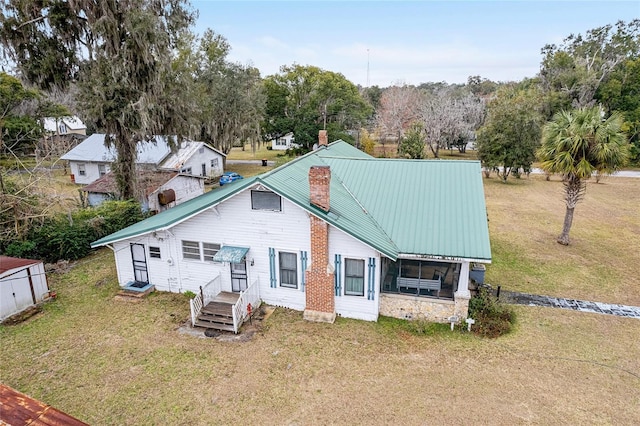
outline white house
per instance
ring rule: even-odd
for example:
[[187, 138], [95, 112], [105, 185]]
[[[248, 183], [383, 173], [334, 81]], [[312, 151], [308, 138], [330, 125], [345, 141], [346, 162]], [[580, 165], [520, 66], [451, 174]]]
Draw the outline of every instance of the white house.
[[5, 256], [0, 256], [0, 320], [3, 320], [11, 316], [19, 313], [30, 307], [35, 305], [45, 299], [50, 294], [43, 264], [40, 260], [24, 259]]
[[[186, 174], [209, 177], [213, 178], [223, 173], [225, 154], [202, 142], [190, 141], [185, 140], [181, 143], [176, 152], [172, 152], [166, 137], [156, 136], [154, 141], [139, 142], [137, 146], [137, 155], [136, 164], [140, 167], [150, 169], [163, 169], [176, 170]], [[88, 184], [105, 175], [111, 170], [111, 165], [118, 156], [114, 147], [107, 148], [104, 143], [106, 134], [93, 134], [60, 158], [69, 161], [73, 182], [81, 184]]]
[[280, 137], [276, 138], [271, 141], [271, 146], [273, 150], [285, 150], [300, 147], [295, 142], [294, 133], [290, 132]]
[[233, 329], [237, 331], [237, 322], [259, 301], [303, 311], [306, 319], [332, 322], [336, 315], [374, 321], [379, 315], [447, 321], [454, 316], [463, 320], [467, 314], [470, 295], [468, 287], [470, 263], [490, 263], [491, 255], [480, 163], [476, 161], [376, 159], [339, 140], [327, 146], [326, 132], [321, 131], [320, 148], [264, 174], [232, 183], [94, 242], [91, 247], [108, 246], [114, 251], [119, 283], [124, 288], [155, 286], [156, 290], [176, 292], [192, 291], [198, 295], [193, 303], [193, 324], [214, 324], [216, 313], [206, 307], [218, 300], [230, 300], [233, 305]]
[[[160, 212], [196, 197], [204, 193], [204, 178], [200, 176], [189, 175], [170, 170], [138, 170], [136, 175], [139, 189], [138, 199], [144, 211]], [[86, 193], [87, 204], [91, 206], [97, 206], [108, 200], [118, 199], [118, 190], [114, 174], [108, 173], [90, 184], [83, 187], [82, 191]]]
[[65, 116], [60, 118], [52, 117], [45, 117], [42, 121], [43, 127], [47, 136], [81, 135], [86, 135], [86, 126], [78, 116]]

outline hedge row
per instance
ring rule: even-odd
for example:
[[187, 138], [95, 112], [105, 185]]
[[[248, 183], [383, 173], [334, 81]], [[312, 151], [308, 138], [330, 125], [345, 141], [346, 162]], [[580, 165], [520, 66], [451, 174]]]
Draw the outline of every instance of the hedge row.
[[134, 201], [108, 201], [95, 208], [87, 208], [79, 210], [69, 215], [65, 214], [60, 214], [47, 219], [41, 225], [31, 228], [24, 240], [9, 242], [3, 250], [5, 255], [17, 257], [40, 259], [50, 263], [60, 260], [75, 260], [90, 254], [90, 243], [139, 221], [144, 218], [139, 204]]

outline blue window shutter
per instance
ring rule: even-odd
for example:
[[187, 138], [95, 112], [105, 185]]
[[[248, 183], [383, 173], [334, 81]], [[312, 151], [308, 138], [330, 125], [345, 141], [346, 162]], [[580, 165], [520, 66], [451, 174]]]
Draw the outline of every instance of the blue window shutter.
[[301, 291], [304, 292], [305, 290], [306, 281], [306, 276], [305, 272], [307, 268], [307, 264], [308, 256], [307, 251], [300, 251], [300, 255], [301, 269], [302, 272], [301, 277]]
[[375, 258], [369, 258], [368, 267], [369, 267], [368, 274], [368, 297], [367, 295], [368, 300], [374, 300], [375, 294], [375, 273], [376, 267]]
[[334, 274], [335, 288], [335, 295], [337, 296], [341, 296], [341, 255], [337, 254], [336, 253], [335, 258], [334, 264], [335, 270]]
[[270, 275], [270, 287], [275, 288], [277, 287], [276, 273], [275, 268], [275, 249], [273, 248], [269, 248], [269, 253]]

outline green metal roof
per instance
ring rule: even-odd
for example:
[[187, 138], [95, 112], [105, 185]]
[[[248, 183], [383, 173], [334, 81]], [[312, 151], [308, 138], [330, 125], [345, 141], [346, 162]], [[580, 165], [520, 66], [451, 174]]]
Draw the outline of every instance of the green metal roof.
[[256, 177], [236, 181], [192, 199], [128, 227], [100, 239], [91, 244], [92, 248], [98, 247], [147, 233], [172, 227], [195, 215], [208, 208], [213, 207], [241, 190], [250, 186], [255, 182]]
[[[171, 227], [245, 189], [257, 183], [261, 184], [394, 260], [400, 255], [441, 258], [460, 258], [487, 261], [491, 258], [486, 211], [480, 165], [478, 161], [376, 159], [342, 141], [336, 141], [325, 148], [321, 148], [262, 175], [231, 184], [203, 195], [95, 242], [92, 247], [103, 245], [160, 229]], [[312, 165], [328, 165], [331, 169], [330, 200], [331, 210], [327, 213], [309, 204], [308, 170]]]

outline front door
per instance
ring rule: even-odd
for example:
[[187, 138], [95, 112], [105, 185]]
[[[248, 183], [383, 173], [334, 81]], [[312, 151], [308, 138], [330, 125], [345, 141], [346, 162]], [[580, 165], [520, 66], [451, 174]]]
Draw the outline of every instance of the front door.
[[232, 292], [239, 292], [243, 291], [247, 289], [247, 276], [246, 261], [244, 260], [239, 263], [231, 263], [231, 270]]
[[141, 244], [131, 244], [131, 249], [135, 282], [145, 283], [149, 283], [145, 251], [145, 246]]

